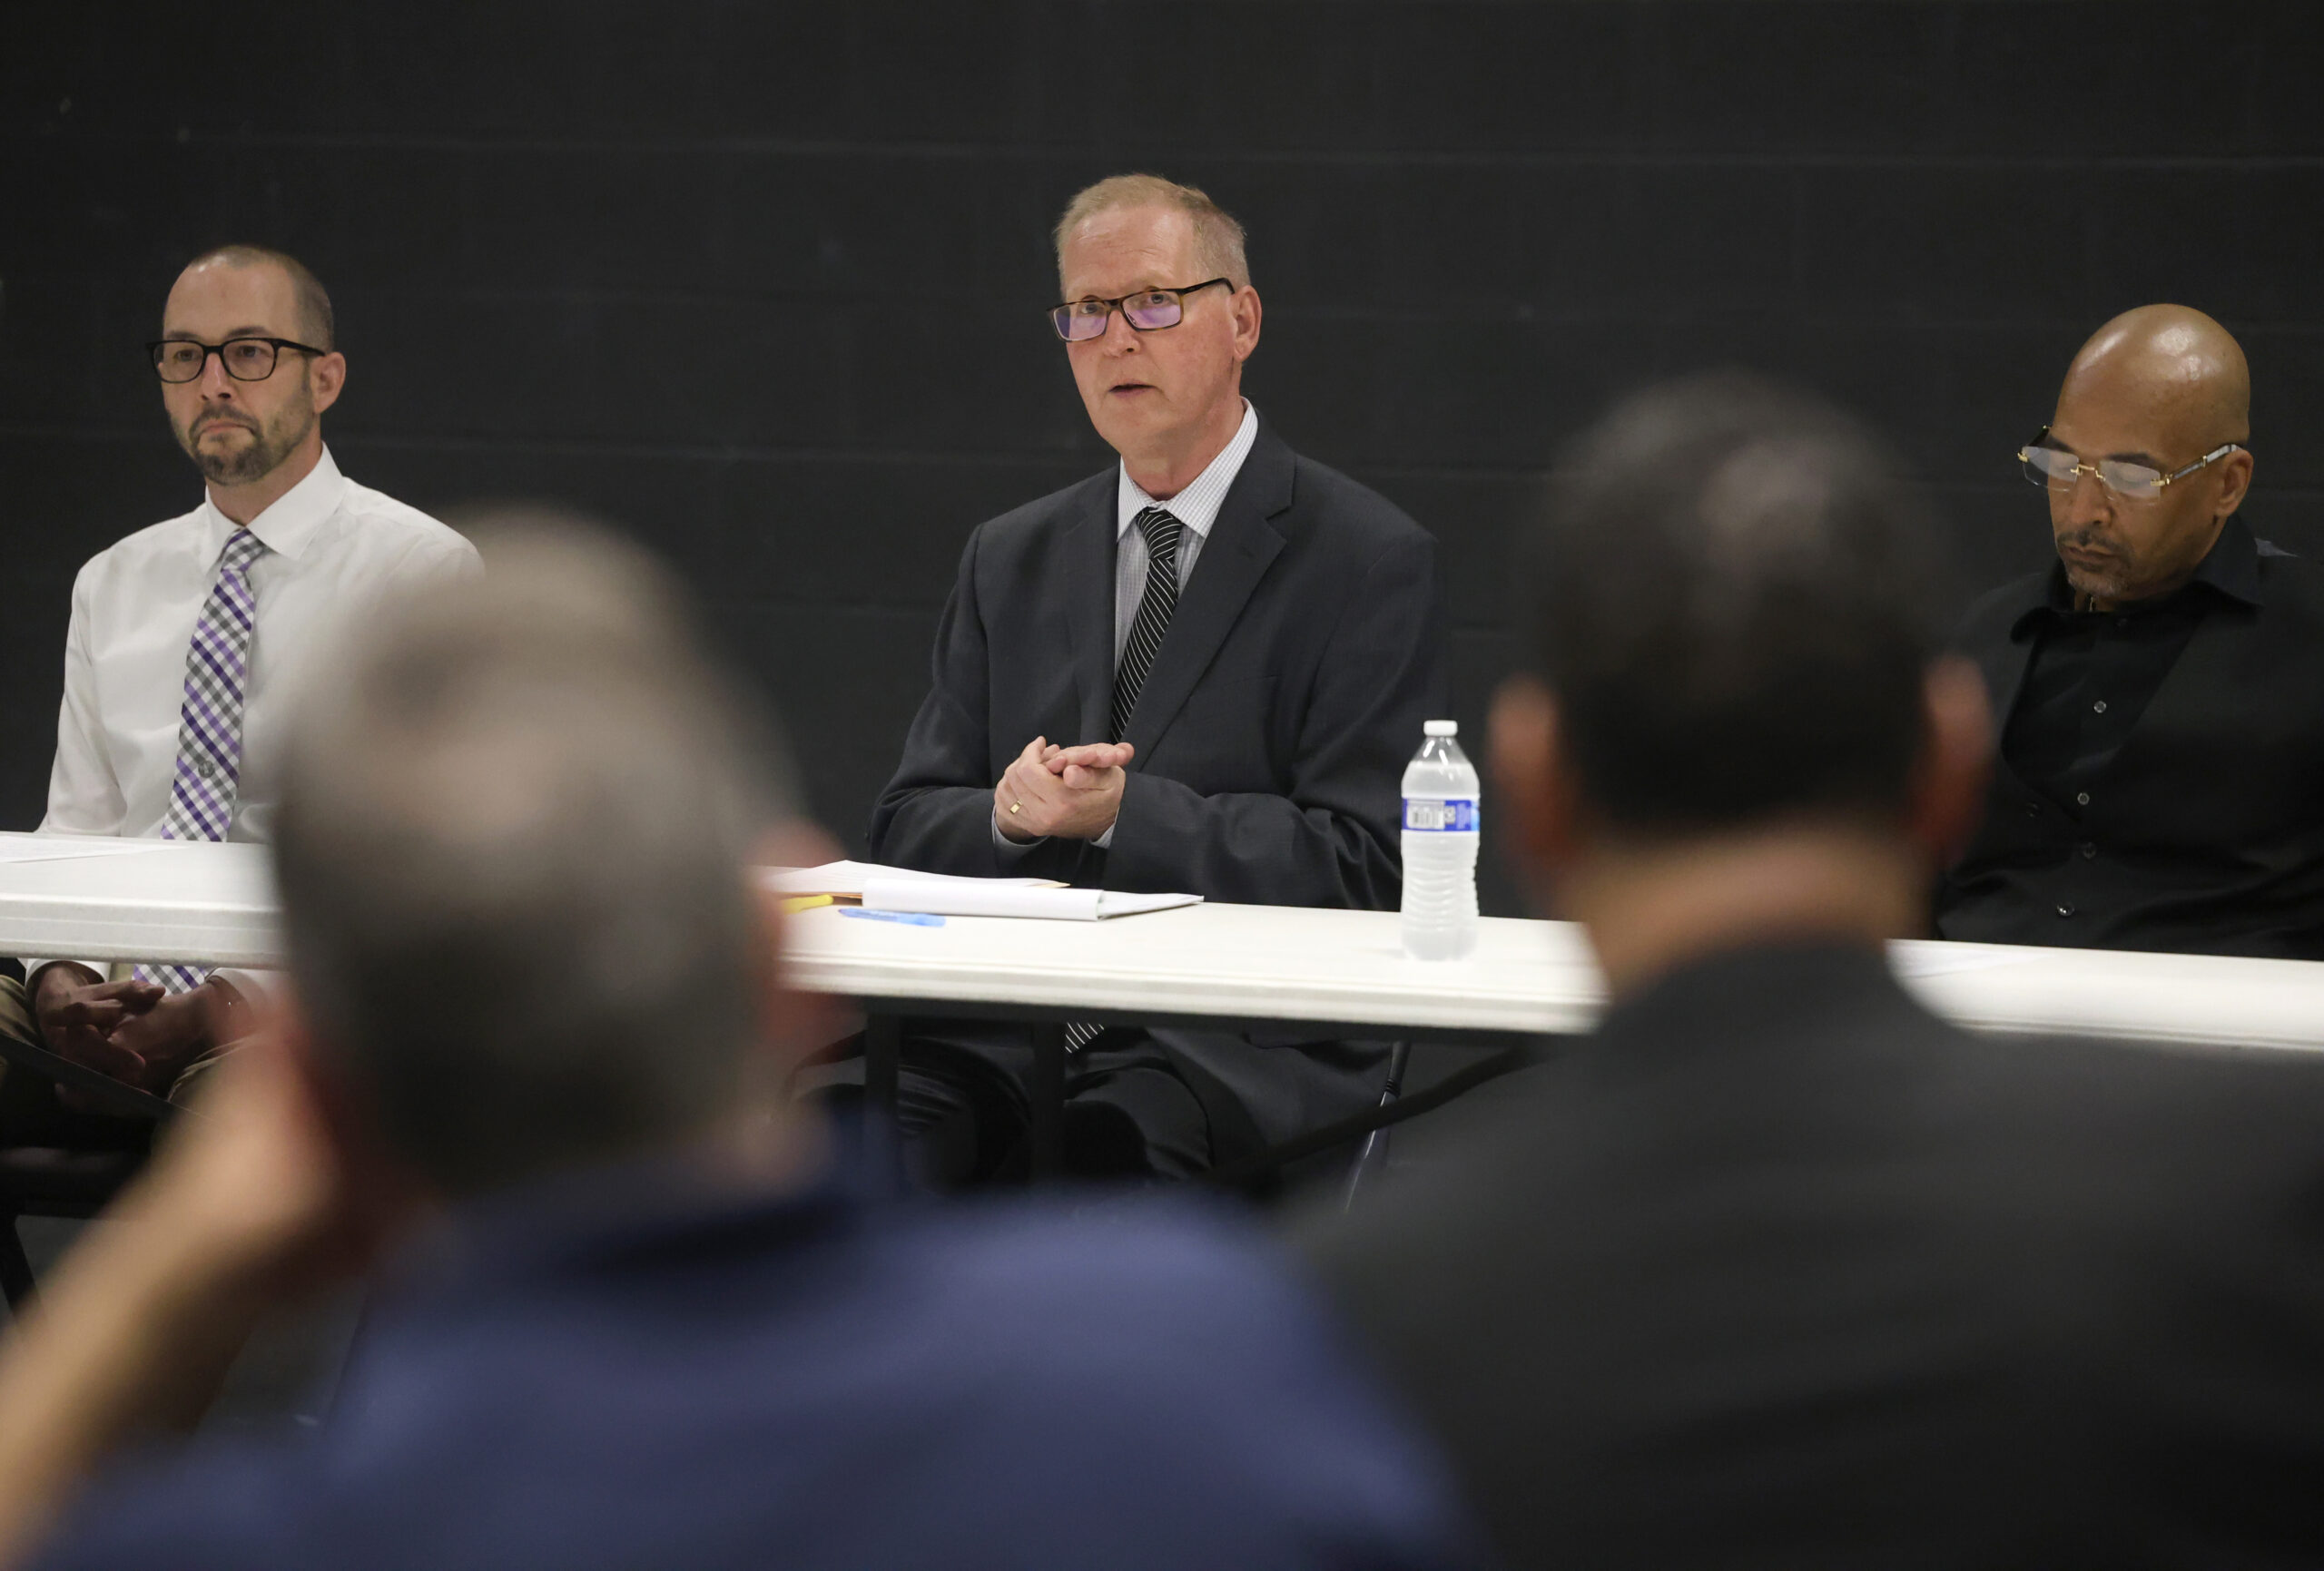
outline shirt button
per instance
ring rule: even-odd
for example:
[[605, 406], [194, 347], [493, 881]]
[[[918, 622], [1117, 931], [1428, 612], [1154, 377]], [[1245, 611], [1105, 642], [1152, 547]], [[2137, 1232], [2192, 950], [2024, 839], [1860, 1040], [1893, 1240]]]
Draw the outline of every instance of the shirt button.
[[2097, 854], [2098, 849], [2094, 843], [2086, 841], [2082, 843], [2079, 849], [2082, 856], [2086, 859], [2094, 859]]
[[2101, 700], [2094, 702], [2093, 706], [2093, 712], [2100, 714], [2106, 712], [2108, 706], [2105, 701]]
[[2069, 902], [2061, 902], [2055, 908], [2057, 915], [2063, 918], [2070, 918], [2075, 914], [2076, 908], [2074, 905]]
[[2089, 805], [2091, 799], [2090, 795], [2087, 791], [2078, 792], [2075, 799], [2077, 805], [2085, 807]]

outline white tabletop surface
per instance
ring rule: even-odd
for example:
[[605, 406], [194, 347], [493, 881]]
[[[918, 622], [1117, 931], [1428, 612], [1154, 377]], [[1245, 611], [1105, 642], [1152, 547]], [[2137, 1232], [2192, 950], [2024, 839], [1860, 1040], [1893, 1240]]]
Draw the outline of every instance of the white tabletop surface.
[[81, 839], [0, 833], [0, 956], [107, 961], [196, 961], [212, 965], [263, 966], [278, 962], [281, 951], [271, 868], [266, 848], [249, 844]]
[[[848, 918], [832, 907], [803, 912], [792, 922], [792, 968], [800, 984], [814, 990], [884, 998], [1351, 1023], [1453, 1030], [1557, 1032], [1587, 1028], [1603, 1006], [1603, 980], [1579, 929], [1566, 923], [1485, 918], [1475, 954], [1459, 962], [1422, 962], [1403, 955], [1393, 913], [1207, 905], [1095, 923], [1038, 923], [952, 917], [940, 929]], [[1891, 961], [1907, 987], [1938, 1012], [1974, 1030], [2120, 1036], [2168, 1042], [2324, 1048], [2324, 963], [1904, 941], [1891, 946]]]
[[[791, 919], [789, 967], [796, 984], [813, 990], [894, 1001], [1358, 1024], [1442, 1030], [1542, 1032], [1584, 1028], [1603, 1006], [1600, 977], [1578, 930], [1561, 923], [1486, 918], [1476, 954], [1460, 962], [1419, 962], [1402, 955], [1394, 914], [1208, 904], [1093, 923], [950, 917], [939, 928], [852, 918], [831, 907], [806, 911]], [[1898, 974], [1937, 1011], [1972, 1028], [2267, 1046], [2324, 1047], [2324, 963], [1914, 942], [1891, 946]], [[272, 881], [261, 847], [137, 841], [134, 851], [39, 860], [14, 859], [60, 849], [33, 837], [0, 834], [0, 955], [265, 966], [281, 955]]]

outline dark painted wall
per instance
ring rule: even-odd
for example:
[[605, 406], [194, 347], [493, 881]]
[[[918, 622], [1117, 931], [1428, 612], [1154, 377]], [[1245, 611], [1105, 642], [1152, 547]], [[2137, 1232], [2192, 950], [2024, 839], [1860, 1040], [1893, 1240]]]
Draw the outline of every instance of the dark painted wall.
[[2041, 420], [2071, 349], [2115, 309], [2164, 297], [2207, 308], [2243, 337], [2257, 382], [2255, 521], [2295, 549], [2324, 549], [2324, 6], [2050, 4], [952, 4], [431, 5], [262, 11], [49, 2], [12, 14], [0, 57], [0, 524], [12, 589], [0, 627], [0, 826], [29, 826], [43, 801], [71, 574], [109, 540], [193, 505], [197, 482], [168, 438], [140, 351], [176, 266], [204, 244], [250, 237], [303, 255], [333, 288], [352, 373], [329, 432], [350, 474], [430, 510], [492, 496], [567, 498], [622, 520], [676, 559], [791, 720], [823, 820], [853, 840], [923, 688], [927, 642], [966, 533], [980, 518], [1103, 466], [1040, 310], [1055, 294], [1045, 231], [1069, 191], [1103, 172], [1146, 167], [1205, 185], [1247, 221], [1268, 321], [1248, 388], [1295, 445], [1387, 492], [1439, 534], [1449, 559], [1459, 715], [1472, 729], [1502, 661], [1503, 535], [1557, 442], [1619, 389], [1685, 368], [1738, 360], [1789, 373], [1855, 402], [1887, 428], [1941, 493], [1968, 580], [1990, 581], [2043, 560], [2043, 513], [2007, 457]]

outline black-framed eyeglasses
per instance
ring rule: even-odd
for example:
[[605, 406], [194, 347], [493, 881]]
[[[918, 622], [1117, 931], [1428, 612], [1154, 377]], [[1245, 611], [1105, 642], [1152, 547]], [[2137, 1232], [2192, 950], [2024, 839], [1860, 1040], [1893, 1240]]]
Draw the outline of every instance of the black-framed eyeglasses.
[[2125, 459], [2103, 458], [2090, 464], [2065, 449], [2045, 445], [2051, 427], [2045, 425], [2032, 441], [2019, 450], [2018, 457], [2028, 482], [2060, 494], [2073, 490], [2082, 474], [2090, 474], [2115, 494], [2130, 500], [2153, 500], [2170, 486], [2236, 451], [2249, 451], [2240, 443], [2225, 443], [2181, 469], [2167, 473], [2151, 466]]
[[1118, 309], [1134, 330], [1152, 331], [1177, 326], [1183, 319], [1185, 296], [1216, 285], [1234, 287], [1231, 280], [1223, 277], [1189, 286], [1146, 290], [1114, 299], [1088, 299], [1059, 304], [1049, 312], [1057, 334], [1067, 341], [1084, 341], [1100, 337], [1106, 332], [1109, 315]]
[[315, 357], [330, 352], [285, 339], [263, 337], [234, 337], [215, 345], [206, 345], [190, 339], [168, 339], [153, 341], [147, 347], [153, 367], [162, 382], [176, 384], [198, 380], [211, 355], [216, 355], [229, 378], [246, 382], [263, 380], [274, 374], [281, 350], [289, 349]]

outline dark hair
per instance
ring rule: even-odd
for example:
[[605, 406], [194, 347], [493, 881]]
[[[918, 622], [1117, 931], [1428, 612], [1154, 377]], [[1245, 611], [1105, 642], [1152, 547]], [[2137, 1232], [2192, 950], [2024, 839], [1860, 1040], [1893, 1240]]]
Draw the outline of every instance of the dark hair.
[[1529, 545], [1530, 659], [1560, 703], [1561, 734], [1591, 807], [1615, 826], [1654, 833], [1710, 830], [1817, 810], [1890, 814], [1901, 808], [1921, 736], [1923, 675], [1936, 649], [1932, 519], [1885, 447], [1859, 424], [1813, 396], [1743, 373], [1720, 371], [1659, 387], [1626, 399], [1567, 450]]
[[537, 514], [478, 531], [486, 571], [407, 588], [360, 620], [297, 705], [282, 745], [276, 857], [292, 978], [321, 1042], [373, 1112], [390, 1147], [449, 1192], [462, 1193], [675, 1144], [734, 1106], [753, 1047], [770, 966], [746, 869], [754, 840], [793, 813], [789, 774], [771, 727], [743, 704], [693, 638], [683, 598], [657, 563], [600, 532]]
[[296, 257], [272, 248], [245, 243], [234, 243], [211, 248], [187, 262], [187, 270], [208, 260], [222, 260], [233, 268], [270, 264], [281, 268], [290, 280], [303, 324], [299, 330], [309, 346], [326, 351], [335, 349], [335, 316], [329, 294], [316, 275]]

